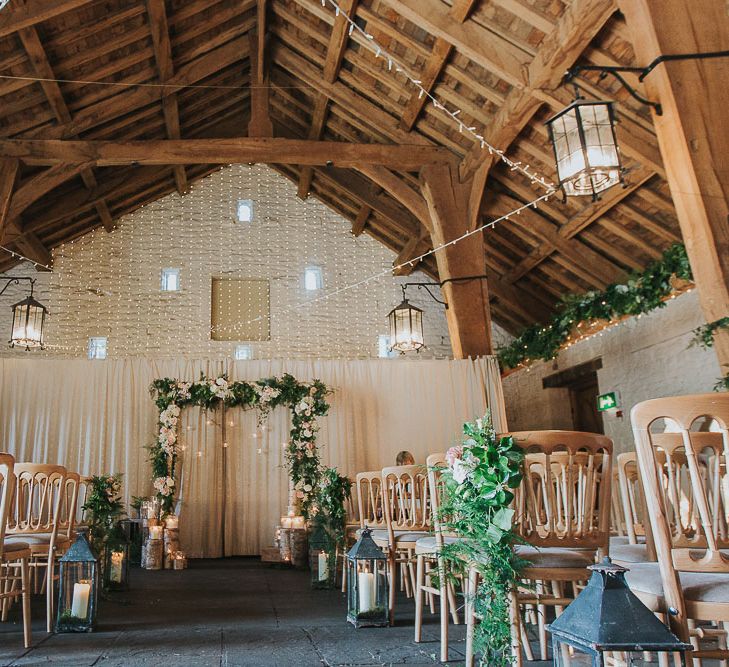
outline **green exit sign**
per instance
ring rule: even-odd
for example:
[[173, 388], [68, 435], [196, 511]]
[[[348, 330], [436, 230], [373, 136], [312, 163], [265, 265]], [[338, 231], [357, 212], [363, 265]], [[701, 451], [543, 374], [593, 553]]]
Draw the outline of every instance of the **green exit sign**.
[[618, 408], [618, 399], [617, 392], [608, 392], [598, 396], [597, 401], [598, 411], [602, 412], [605, 411], [614, 410]]

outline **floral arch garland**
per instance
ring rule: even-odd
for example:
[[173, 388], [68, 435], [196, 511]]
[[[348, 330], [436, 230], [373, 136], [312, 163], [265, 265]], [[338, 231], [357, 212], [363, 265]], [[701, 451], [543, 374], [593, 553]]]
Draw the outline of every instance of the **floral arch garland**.
[[193, 406], [213, 409], [221, 405], [246, 409], [257, 408], [259, 425], [265, 423], [271, 410], [280, 405], [288, 406], [292, 413], [292, 427], [286, 449], [286, 460], [302, 513], [307, 519], [311, 514], [322, 472], [316, 442], [316, 434], [319, 429], [316, 418], [327, 414], [330, 406], [325, 397], [333, 391], [316, 378], [310, 383], [301, 383], [288, 373], [277, 377], [262, 379], [252, 382], [238, 381], [230, 383], [225, 375], [215, 378], [201, 376], [198, 382], [188, 382], [167, 378], [155, 380], [149, 389], [159, 410], [158, 437], [150, 452], [154, 486], [164, 512], [171, 512], [174, 506], [175, 486], [175, 470], [180, 450], [178, 434], [179, 416], [182, 408]]

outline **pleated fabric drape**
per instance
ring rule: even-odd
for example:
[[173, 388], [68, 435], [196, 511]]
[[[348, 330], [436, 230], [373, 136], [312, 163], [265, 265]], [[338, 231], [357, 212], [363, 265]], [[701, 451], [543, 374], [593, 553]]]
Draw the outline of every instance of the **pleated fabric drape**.
[[[0, 360], [0, 450], [8, 451], [19, 461], [60, 463], [83, 474], [123, 472], [125, 499], [151, 493], [147, 447], [155, 438], [157, 411], [148, 391], [153, 380], [164, 376], [196, 381], [202, 373], [212, 376], [226, 372], [231, 380], [254, 380], [287, 372], [304, 382], [318, 377], [333, 389], [330, 414], [320, 419], [319, 442], [323, 464], [335, 466], [348, 475], [393, 464], [397, 451], [409, 449], [420, 463], [428, 454], [446, 449], [458, 440], [462, 423], [491, 410], [496, 430], [507, 430], [498, 364], [494, 356], [473, 360], [306, 360], [214, 361], [137, 359], [96, 361], [7, 358]], [[206, 411], [196, 407], [184, 409], [180, 422], [181, 462], [179, 473], [181, 543], [191, 557], [256, 554], [272, 540], [274, 527], [287, 504], [288, 486], [283, 450], [290, 428], [290, 413], [285, 407], [273, 410], [264, 429], [257, 428], [255, 411], [233, 409]]]

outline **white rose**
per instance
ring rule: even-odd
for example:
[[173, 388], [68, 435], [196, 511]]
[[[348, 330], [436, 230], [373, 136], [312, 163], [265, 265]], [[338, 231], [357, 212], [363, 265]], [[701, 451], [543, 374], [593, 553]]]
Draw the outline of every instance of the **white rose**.
[[456, 459], [453, 464], [453, 477], [455, 481], [459, 484], [464, 483], [469, 477], [473, 469], [461, 459]]

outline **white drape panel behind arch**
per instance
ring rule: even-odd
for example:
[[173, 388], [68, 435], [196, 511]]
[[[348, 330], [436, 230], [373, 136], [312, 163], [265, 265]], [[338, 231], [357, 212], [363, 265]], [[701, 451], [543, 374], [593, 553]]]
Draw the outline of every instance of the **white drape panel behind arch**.
[[[0, 449], [12, 453], [19, 460], [60, 463], [85, 474], [124, 472], [126, 498], [151, 493], [146, 447], [155, 437], [157, 412], [148, 390], [153, 379], [163, 377], [197, 380], [201, 372], [211, 375], [227, 372], [231, 380], [252, 380], [288, 372], [303, 382], [317, 377], [334, 389], [330, 414], [320, 420], [319, 440], [323, 462], [349, 474], [393, 464], [396, 452], [407, 448], [421, 463], [429, 453], [444, 450], [458, 439], [462, 422], [482, 414], [490, 406], [497, 430], [507, 429], [497, 361], [490, 357], [476, 360], [414, 360], [208, 361], [132, 359], [99, 361], [10, 358], [0, 359]], [[217, 556], [224, 555], [255, 554], [271, 541], [273, 528], [286, 505], [288, 485], [283, 462], [283, 446], [290, 428], [290, 411], [282, 407], [272, 412], [265, 432], [257, 432], [255, 411], [226, 410], [227, 474], [223, 480], [222, 411], [208, 414], [196, 407], [184, 410], [180, 434], [184, 449], [180, 481], [182, 495], [181, 540], [191, 556]], [[225, 527], [221, 521], [225, 503]]]

